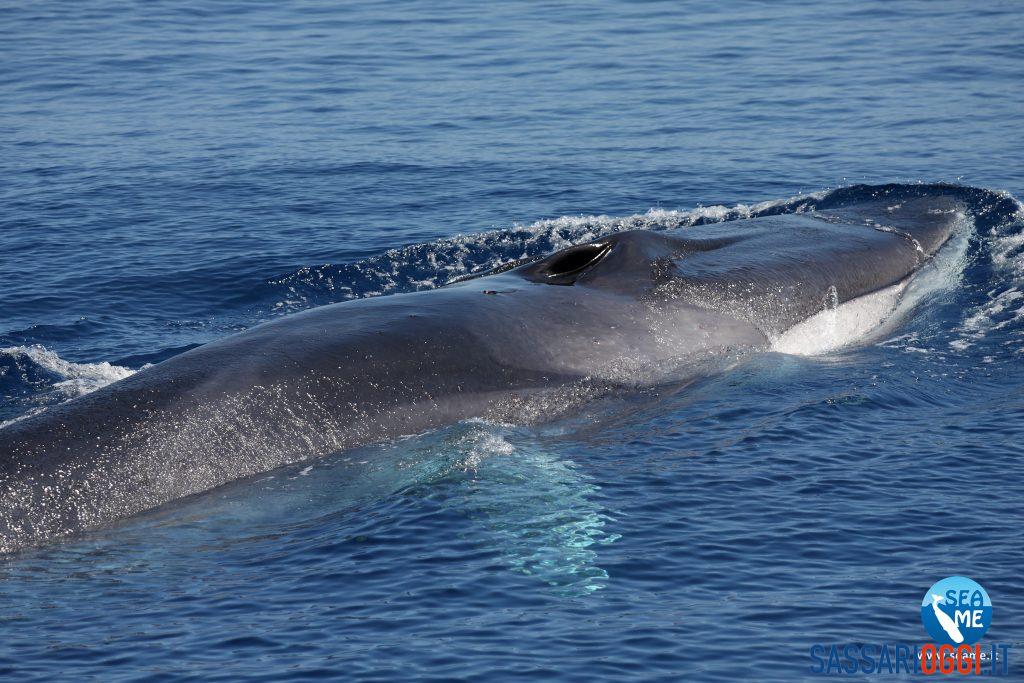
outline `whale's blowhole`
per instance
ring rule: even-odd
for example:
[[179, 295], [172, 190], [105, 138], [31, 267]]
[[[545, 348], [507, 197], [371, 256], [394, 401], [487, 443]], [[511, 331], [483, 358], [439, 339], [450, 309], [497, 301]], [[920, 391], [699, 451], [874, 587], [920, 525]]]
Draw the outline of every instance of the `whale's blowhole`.
[[600, 262], [610, 251], [613, 246], [609, 243], [591, 243], [571, 247], [553, 255], [541, 264], [540, 272], [544, 275], [554, 284], [572, 284], [578, 275]]

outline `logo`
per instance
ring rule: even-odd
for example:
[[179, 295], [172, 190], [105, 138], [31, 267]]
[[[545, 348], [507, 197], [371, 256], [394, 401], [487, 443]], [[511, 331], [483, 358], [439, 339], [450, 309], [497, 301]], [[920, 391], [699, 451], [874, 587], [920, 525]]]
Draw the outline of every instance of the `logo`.
[[986, 590], [972, 579], [954, 575], [936, 582], [925, 594], [920, 605], [920, 616], [931, 643], [882, 642], [813, 643], [809, 651], [811, 661], [810, 672], [830, 676], [851, 676], [863, 674], [941, 674], [1005, 676], [1009, 674], [1009, 643], [981, 643], [992, 621], [992, 603]]
[[992, 604], [988, 594], [981, 585], [969, 578], [958, 576], [953, 576], [938, 581], [925, 593], [921, 606], [921, 618], [925, 629], [934, 643], [956, 646], [965, 644], [972, 645], [980, 641], [988, 629], [992, 618]]

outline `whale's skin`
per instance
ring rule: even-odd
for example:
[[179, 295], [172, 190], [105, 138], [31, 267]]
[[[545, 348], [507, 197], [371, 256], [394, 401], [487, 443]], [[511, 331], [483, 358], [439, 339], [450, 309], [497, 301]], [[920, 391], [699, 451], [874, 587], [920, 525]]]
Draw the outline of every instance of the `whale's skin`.
[[843, 302], [905, 280], [945, 242], [962, 213], [953, 198], [929, 197], [901, 202], [869, 201], [821, 213], [791, 214], [714, 224], [672, 232], [631, 231], [614, 234], [512, 269], [432, 290], [345, 302], [290, 315], [181, 354], [92, 393], [0, 429], [0, 550], [9, 550], [83, 530], [276, 467], [477, 417], [514, 421], [543, 419], [560, 412], [597, 387], [685, 381], [713, 361], [769, 349], [771, 338], [823, 309], [829, 299]]

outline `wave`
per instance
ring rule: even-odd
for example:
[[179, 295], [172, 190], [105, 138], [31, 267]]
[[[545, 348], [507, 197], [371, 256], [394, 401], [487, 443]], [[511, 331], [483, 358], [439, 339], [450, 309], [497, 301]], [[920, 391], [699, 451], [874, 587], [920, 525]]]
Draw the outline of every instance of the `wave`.
[[0, 392], [4, 397], [3, 410], [0, 414], [0, 427], [39, 411], [48, 405], [70, 399], [90, 392], [133, 374], [135, 370], [106, 362], [86, 363], [76, 363], [63, 359], [56, 353], [40, 345], [0, 347]]

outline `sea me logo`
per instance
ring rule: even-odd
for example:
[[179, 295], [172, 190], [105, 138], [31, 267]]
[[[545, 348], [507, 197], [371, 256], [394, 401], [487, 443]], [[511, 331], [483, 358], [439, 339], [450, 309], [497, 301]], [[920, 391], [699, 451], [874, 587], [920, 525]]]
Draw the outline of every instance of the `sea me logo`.
[[992, 616], [992, 603], [986, 591], [980, 584], [966, 577], [954, 576], [943, 579], [932, 586], [925, 594], [921, 608], [921, 616], [924, 627], [935, 643], [957, 646], [963, 644], [972, 645], [981, 640], [990, 625]]
[[1010, 645], [1005, 643], [980, 643], [992, 622], [992, 603], [986, 590], [972, 579], [960, 576], [951, 576], [934, 583], [924, 596], [920, 608], [920, 615], [925, 629], [933, 642], [921, 644], [899, 643], [875, 643], [815, 644], [810, 647], [811, 672], [826, 675], [850, 675], [880, 673], [984, 675], [1005, 676], [1009, 673], [1008, 657]]

